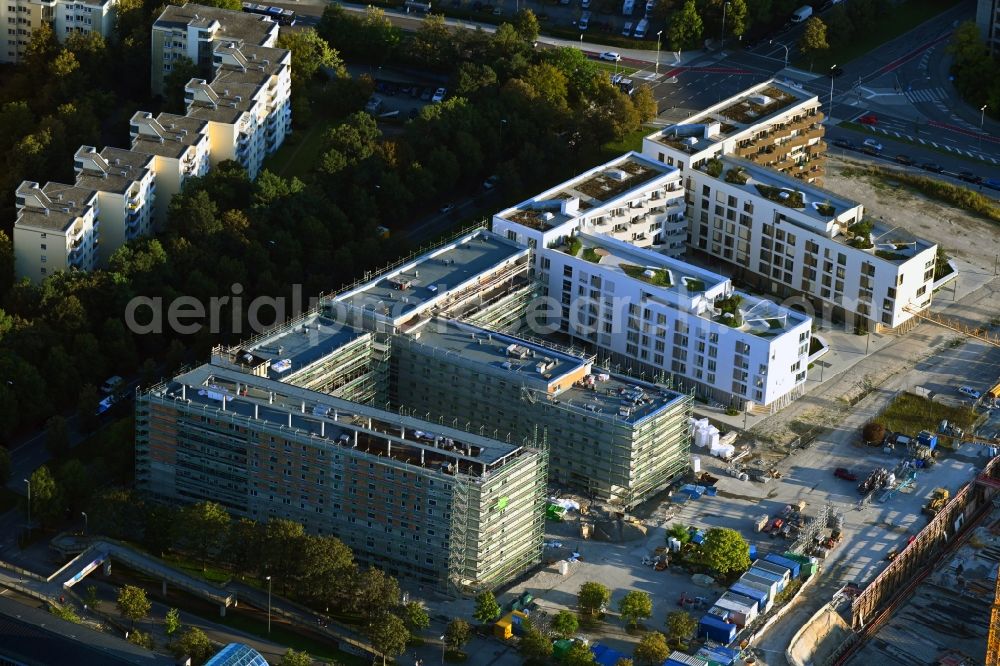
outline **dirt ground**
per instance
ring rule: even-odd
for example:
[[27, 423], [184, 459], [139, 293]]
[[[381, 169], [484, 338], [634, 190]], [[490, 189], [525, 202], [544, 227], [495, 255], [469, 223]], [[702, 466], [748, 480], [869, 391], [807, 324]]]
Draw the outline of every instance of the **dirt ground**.
[[[865, 166], [850, 159], [830, 156], [823, 186], [833, 192], [864, 203], [867, 214], [939, 244], [958, 267], [960, 278], [936, 293], [935, 303], [947, 303], [954, 300], [971, 307], [962, 307], [961, 316], [966, 322], [986, 326], [995, 316], [995, 309], [983, 307], [993, 296], [991, 287], [982, 288], [994, 278], [1000, 245], [1000, 227], [975, 215], [940, 203], [907, 189], [894, 187], [877, 178], [851, 174], [850, 169]], [[752, 433], [758, 441], [771, 444], [770, 449], [759, 450], [762, 455], [778, 459], [788, 453], [785, 444], [797, 437], [838, 423], [857, 401], [895, 376], [907, 371], [936, 352], [936, 347], [957, 342], [959, 335], [942, 328], [921, 324], [916, 330], [901, 336], [889, 334], [897, 339], [890, 349], [873, 355], [877, 363], [860, 363], [834, 381], [827, 381], [817, 392], [809, 394], [753, 428]], [[928, 344], [898, 344], [922, 329], [926, 331]]]

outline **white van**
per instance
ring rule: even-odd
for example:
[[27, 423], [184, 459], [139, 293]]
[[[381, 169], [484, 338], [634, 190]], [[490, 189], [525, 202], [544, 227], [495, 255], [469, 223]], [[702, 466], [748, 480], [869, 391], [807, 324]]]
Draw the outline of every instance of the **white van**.
[[646, 16], [649, 16], [655, 7], [656, 0], [647, 0], [645, 7], [645, 12]]
[[583, 31], [587, 30], [589, 26], [589, 21], [591, 16], [591, 12], [586, 11], [582, 13], [578, 23], [579, 30]]
[[812, 16], [813, 13], [813, 9], [810, 5], [806, 5], [796, 10], [791, 17], [791, 21], [794, 23], [802, 23]]
[[649, 22], [647, 18], [643, 18], [643, 19], [639, 21], [635, 29], [633, 37], [636, 39], [643, 39], [645, 36], [648, 29]]
[[123, 382], [122, 377], [116, 375], [108, 378], [102, 385], [100, 388], [101, 392], [107, 395], [115, 393], [122, 384]]

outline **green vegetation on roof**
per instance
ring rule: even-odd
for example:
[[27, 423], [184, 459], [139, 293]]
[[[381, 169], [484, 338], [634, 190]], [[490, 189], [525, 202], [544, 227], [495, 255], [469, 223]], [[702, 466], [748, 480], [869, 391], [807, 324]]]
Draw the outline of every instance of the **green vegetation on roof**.
[[793, 208], [799, 209], [804, 207], [803, 195], [800, 191], [796, 191], [759, 184], [754, 185], [761, 195], [770, 200], [784, 205]]
[[[645, 267], [633, 265], [622, 264], [621, 268], [627, 275], [633, 278], [638, 279], [653, 285], [663, 287], [670, 287], [672, 284], [669, 272], [666, 269]], [[648, 270], [652, 275], [645, 274]]]

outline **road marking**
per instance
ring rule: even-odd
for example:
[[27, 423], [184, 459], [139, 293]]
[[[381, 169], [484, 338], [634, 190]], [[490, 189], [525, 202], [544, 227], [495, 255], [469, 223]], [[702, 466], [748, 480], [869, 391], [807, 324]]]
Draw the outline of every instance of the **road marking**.
[[931, 102], [948, 97], [943, 88], [938, 87], [931, 89], [912, 90], [905, 93], [905, 97], [910, 101], [914, 103], [927, 102]]

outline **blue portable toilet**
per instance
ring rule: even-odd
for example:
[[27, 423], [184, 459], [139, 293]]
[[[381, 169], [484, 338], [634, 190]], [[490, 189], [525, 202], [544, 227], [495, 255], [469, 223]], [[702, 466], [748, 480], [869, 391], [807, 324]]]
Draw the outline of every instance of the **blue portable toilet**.
[[757, 546], [754, 544], [749, 544], [749, 558], [751, 562], [757, 559]]

